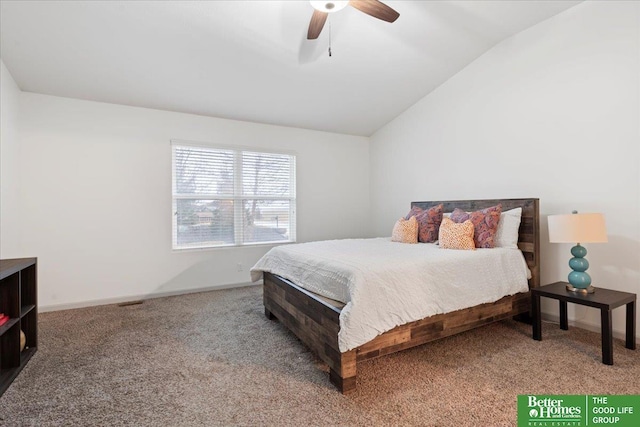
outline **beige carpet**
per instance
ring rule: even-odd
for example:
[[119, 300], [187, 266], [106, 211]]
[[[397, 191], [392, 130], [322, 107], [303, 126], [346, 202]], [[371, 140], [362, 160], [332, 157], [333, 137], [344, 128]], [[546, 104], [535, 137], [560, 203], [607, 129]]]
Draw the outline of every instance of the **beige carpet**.
[[518, 394], [636, 394], [640, 392], [640, 352], [625, 349], [622, 341], [614, 340], [614, 367], [600, 363], [600, 334], [574, 328], [563, 332], [554, 324], [543, 323], [543, 342], [532, 341], [530, 326], [512, 321], [501, 322], [397, 354], [360, 364], [358, 374], [358, 392], [345, 397], [330, 385], [325, 367], [294, 337], [277, 322], [268, 321], [263, 314], [260, 286], [148, 300], [142, 305], [125, 307], [107, 306], [40, 314], [39, 351], [0, 400], [0, 426], [113, 425], [157, 426], [304, 425], [325, 425], [514, 426], [516, 421], [516, 398]]

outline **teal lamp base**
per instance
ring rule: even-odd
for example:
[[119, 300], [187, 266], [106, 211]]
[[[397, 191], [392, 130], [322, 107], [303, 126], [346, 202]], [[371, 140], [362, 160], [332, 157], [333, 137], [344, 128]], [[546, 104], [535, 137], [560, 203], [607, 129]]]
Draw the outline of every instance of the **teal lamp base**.
[[569, 261], [569, 265], [573, 271], [568, 276], [569, 285], [566, 287], [568, 291], [583, 293], [592, 293], [596, 290], [591, 284], [591, 277], [586, 271], [589, 266], [588, 260], [584, 258], [588, 251], [579, 243], [570, 250], [573, 256]]
[[589, 286], [586, 288], [577, 288], [570, 284], [566, 284], [566, 290], [571, 292], [585, 294], [591, 294], [595, 292], [595, 288], [593, 286]]

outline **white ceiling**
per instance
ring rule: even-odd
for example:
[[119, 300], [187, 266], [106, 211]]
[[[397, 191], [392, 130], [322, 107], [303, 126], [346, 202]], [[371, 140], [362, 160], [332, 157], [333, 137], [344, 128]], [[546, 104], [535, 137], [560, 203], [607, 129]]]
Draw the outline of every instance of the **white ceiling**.
[[[0, 12], [1, 58], [22, 90], [59, 96], [366, 136], [370, 135], [500, 41], [574, 5], [580, 1], [386, 1], [401, 14], [397, 21], [391, 24], [375, 19], [350, 7], [331, 15], [317, 41], [306, 41], [306, 32], [313, 10], [307, 1], [124, 2], [120, 1], [20, 2], [2, 0]], [[328, 57], [329, 23], [331, 23], [332, 57]]]

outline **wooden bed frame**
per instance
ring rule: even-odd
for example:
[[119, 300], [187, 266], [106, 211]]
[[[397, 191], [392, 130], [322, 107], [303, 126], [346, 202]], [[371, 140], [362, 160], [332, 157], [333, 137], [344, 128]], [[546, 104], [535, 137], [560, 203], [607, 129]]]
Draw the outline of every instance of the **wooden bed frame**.
[[[340, 353], [338, 345], [339, 317], [343, 305], [314, 294], [281, 277], [264, 272], [264, 299], [265, 315], [270, 319], [276, 318], [289, 329], [327, 364], [330, 370], [330, 381], [343, 393], [353, 392], [356, 388], [357, 362], [381, 356], [424, 344], [428, 342], [475, 328], [496, 321], [518, 316], [527, 316], [530, 309], [530, 292], [507, 296], [493, 303], [488, 303], [449, 313], [436, 315], [399, 326], [350, 351]], [[455, 207], [470, 211], [480, 210], [501, 203], [504, 211], [519, 207], [523, 208], [518, 243], [533, 277], [529, 281], [529, 288], [539, 287], [539, 256], [540, 252], [539, 233], [539, 199], [497, 199], [486, 200], [412, 202], [411, 206], [427, 208], [443, 203], [445, 212], [451, 212]]]

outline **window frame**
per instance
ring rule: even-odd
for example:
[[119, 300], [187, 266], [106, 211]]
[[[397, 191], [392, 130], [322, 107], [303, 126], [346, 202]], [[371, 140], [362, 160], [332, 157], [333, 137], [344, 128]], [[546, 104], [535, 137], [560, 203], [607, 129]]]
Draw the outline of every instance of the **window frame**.
[[[216, 144], [183, 140], [170, 140], [171, 160], [171, 247], [174, 252], [213, 250], [228, 248], [267, 246], [296, 243], [297, 239], [297, 152], [285, 150], [275, 150], [252, 146]], [[175, 147], [200, 148], [218, 150], [228, 150], [233, 152], [233, 168], [234, 182], [232, 195], [202, 194], [176, 194], [176, 164]], [[179, 245], [177, 241], [178, 237], [178, 229], [177, 200], [232, 200], [234, 204], [234, 243], [214, 245]], [[243, 152], [285, 155], [291, 156], [289, 185], [291, 189], [290, 196], [275, 196], [243, 195], [242, 156]], [[285, 240], [254, 242], [245, 242], [243, 230], [244, 225], [243, 204], [247, 200], [278, 200], [289, 201], [289, 239]]]

